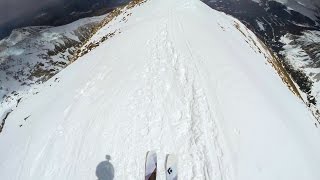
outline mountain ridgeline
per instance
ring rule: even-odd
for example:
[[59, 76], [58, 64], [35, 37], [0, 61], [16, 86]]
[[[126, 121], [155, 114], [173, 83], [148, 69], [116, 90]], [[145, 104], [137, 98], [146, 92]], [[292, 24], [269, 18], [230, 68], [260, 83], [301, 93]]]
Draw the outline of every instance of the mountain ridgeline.
[[[320, 101], [318, 97], [319, 91], [314, 85], [318, 83], [320, 74], [315, 71], [320, 68], [320, 33], [320, 28], [319, 24], [320, 20], [318, 13], [320, 9], [314, 6], [315, 20], [309, 17], [304, 15], [300, 12], [290, 8], [284, 4], [276, 1], [262, 0], [258, 2], [251, 0], [241, 0], [237, 1], [233, 0], [219, 0], [215, 1], [209, 0], [201, 0], [206, 4], [215, 9], [231, 15], [237, 18], [251, 30], [279, 57], [282, 64], [299, 87], [308, 106], [312, 106], [314, 114], [319, 117], [319, 106], [317, 102]], [[290, 54], [288, 51], [289, 45], [291, 49]], [[313, 71], [309, 72], [310, 67]], [[299, 63], [304, 64], [299, 66]]]
[[[273, 63], [273, 55], [261, 40], [241, 22], [231, 16], [213, 9], [198, 0], [133, 0], [131, 4], [105, 17], [89, 18], [85, 21], [90, 24], [99, 24], [97, 29], [84, 43], [77, 37], [79, 27], [95, 27], [97, 26], [85, 26], [79, 21], [64, 27], [44, 29], [37, 33], [38, 41], [33, 43], [35, 47], [40, 44], [42, 49], [30, 48], [47, 54], [46, 48], [58, 51], [49, 53], [54, 62], [70, 62], [62, 57], [68, 55], [68, 50], [74, 50], [70, 64], [43, 83], [39, 83], [36, 90], [32, 84], [30, 91], [38, 93], [25, 94], [19, 98], [13, 108], [3, 113], [0, 129], [0, 170], [1, 180], [70, 179], [82, 180], [107, 178], [112, 179], [144, 179], [144, 174], [146, 153], [152, 149], [157, 155], [157, 179], [165, 179], [165, 164], [171, 164], [175, 156], [177, 160], [178, 177], [182, 180], [196, 179], [225, 180], [271, 180], [275, 179], [294, 180], [319, 180], [320, 144], [320, 130], [305, 104], [290, 92]], [[82, 44], [80, 48], [69, 47], [63, 52], [53, 45], [68, 44], [63, 35]], [[10, 48], [12, 53], [19, 54], [24, 46], [18, 43]], [[39, 58], [34, 63], [43, 62], [42, 68], [51, 67], [47, 60]], [[52, 37], [56, 40], [42, 42], [43, 38]], [[9, 104], [5, 102], [0, 107], [1, 112]], [[31, 57], [38, 57], [39, 53], [34, 53]]]
[[7, 23], [0, 25], [0, 39], [1, 39], [7, 36], [11, 33], [13, 29], [29, 26], [59, 26], [67, 24], [82, 18], [90, 17], [95, 16], [99, 16], [107, 13], [118, 7], [126, 4], [132, 0], [89, 0], [91, 1], [85, 0], [63, 0], [59, 3], [56, 3], [55, 5], [43, 8], [40, 10], [32, 13], [22, 18], [15, 19]]

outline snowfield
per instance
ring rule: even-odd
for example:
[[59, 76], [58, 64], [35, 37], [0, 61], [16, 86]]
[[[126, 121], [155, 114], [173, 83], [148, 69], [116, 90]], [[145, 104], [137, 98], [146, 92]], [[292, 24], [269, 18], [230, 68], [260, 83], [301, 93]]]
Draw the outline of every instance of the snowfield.
[[315, 120], [302, 101], [291, 92], [268, 62], [270, 55], [258, 41], [256, 37], [237, 20], [220, 12], [213, 10], [198, 0], [149, 0], [141, 5], [125, 11], [97, 33], [93, 40], [111, 32], [118, 31], [115, 35], [69, 66], [44, 84], [38, 94], [32, 95], [21, 102], [17, 108], [9, 115], [0, 137], [0, 180], [19, 179], [27, 180], [44, 179], [48, 180], [97, 179], [96, 172], [98, 164], [105, 160], [106, 155], [111, 157], [110, 162], [105, 162], [114, 169], [107, 174], [117, 180], [138, 180], [144, 178], [144, 167], [146, 152], [154, 149], [158, 155], [158, 180], [165, 180], [164, 164], [166, 154], [175, 154], [178, 158], [179, 179], [184, 180], [194, 179], [223, 180], [319, 180], [320, 146], [320, 137], [319, 130], [315, 125]]

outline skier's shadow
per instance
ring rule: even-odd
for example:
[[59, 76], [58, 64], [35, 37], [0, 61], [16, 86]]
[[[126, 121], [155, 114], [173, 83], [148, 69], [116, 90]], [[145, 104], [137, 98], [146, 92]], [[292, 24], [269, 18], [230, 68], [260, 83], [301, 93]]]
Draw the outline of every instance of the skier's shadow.
[[104, 161], [100, 162], [96, 168], [96, 175], [98, 179], [99, 180], [113, 180], [114, 176], [114, 168], [112, 164], [110, 163], [110, 159], [111, 159], [110, 155], [106, 155], [106, 161]]

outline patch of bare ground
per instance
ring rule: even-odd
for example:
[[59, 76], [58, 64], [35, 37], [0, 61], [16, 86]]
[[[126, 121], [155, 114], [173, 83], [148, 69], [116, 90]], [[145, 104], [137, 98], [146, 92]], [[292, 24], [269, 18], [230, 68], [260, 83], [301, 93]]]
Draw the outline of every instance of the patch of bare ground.
[[0, 126], [0, 133], [1, 133], [4, 127], [5, 123], [6, 120], [12, 111], [11, 109], [10, 111], [6, 112], [5, 115], [2, 120]]

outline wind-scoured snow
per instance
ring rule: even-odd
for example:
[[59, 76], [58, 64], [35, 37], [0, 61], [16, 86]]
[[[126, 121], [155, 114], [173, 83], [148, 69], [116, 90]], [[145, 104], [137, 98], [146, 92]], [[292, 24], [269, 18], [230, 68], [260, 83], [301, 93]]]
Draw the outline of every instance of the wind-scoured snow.
[[[175, 154], [178, 159], [179, 179], [263, 180], [278, 179], [302, 180], [320, 180], [319, 162], [320, 138], [319, 129], [314, 126], [315, 120], [302, 101], [291, 92], [268, 62], [268, 53], [253, 34], [238, 21], [231, 17], [211, 9], [198, 0], [151, 0], [124, 12], [100, 30], [93, 39], [118, 31], [115, 35], [86, 54], [44, 84], [37, 94], [21, 102], [17, 108], [9, 114], [0, 137], [0, 177], [5, 180], [14, 179], [32, 180], [37, 179], [98, 179], [95, 173], [100, 162], [105, 160], [106, 155], [112, 159], [105, 163], [114, 170], [107, 172], [108, 176], [118, 180], [143, 179], [146, 152], [150, 150], [156, 150], [158, 158], [158, 168], [157, 179], [165, 180], [164, 166], [166, 154]], [[54, 78], [59, 78], [60, 82], [54, 82]], [[121, 21], [125, 16], [127, 21]]]

